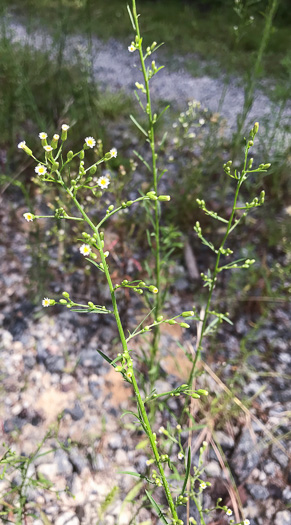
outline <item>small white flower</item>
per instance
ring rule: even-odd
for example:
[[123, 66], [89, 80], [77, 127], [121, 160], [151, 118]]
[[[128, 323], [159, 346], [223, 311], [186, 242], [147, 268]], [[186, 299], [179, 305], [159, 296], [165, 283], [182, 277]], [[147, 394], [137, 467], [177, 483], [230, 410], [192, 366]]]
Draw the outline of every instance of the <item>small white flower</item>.
[[158, 434], [163, 434], [165, 429], [164, 426], [161, 426], [158, 431], [160, 433]]
[[42, 305], [43, 307], [47, 307], [50, 306], [50, 299], [48, 298], [44, 298], [42, 301]]
[[54, 134], [53, 137], [54, 140], [57, 141], [59, 140], [59, 135], [58, 134]]
[[184, 456], [185, 455], [181, 452], [179, 452], [177, 457], [178, 457], [179, 460], [183, 460]]
[[32, 213], [28, 212], [26, 213], [24, 213], [23, 216], [27, 222], [32, 222], [34, 219], [34, 215]]
[[93, 148], [96, 144], [96, 140], [92, 137], [90, 136], [85, 138], [85, 142], [88, 147]]
[[39, 165], [35, 167], [35, 172], [39, 175], [45, 175], [47, 172], [47, 168], [44, 166], [39, 164]]
[[207, 486], [205, 482], [201, 482], [200, 484], [200, 488], [203, 490], [207, 488]]
[[91, 253], [91, 249], [90, 245], [86, 244], [83, 244], [80, 248], [80, 253], [85, 256], [87, 256]]
[[25, 145], [26, 147], [26, 142], [25, 141], [21, 141], [18, 145], [18, 148], [23, 149], [24, 149]]
[[238, 26], [234, 25], [236, 26], [233, 26], [234, 31], [237, 31], [238, 30]]
[[46, 145], [42, 147], [45, 148], [43, 149], [47, 152], [51, 152], [53, 149], [50, 145]]
[[246, 518], [243, 522], [243, 525], [250, 525], [250, 521], [247, 519]]
[[232, 510], [228, 508], [226, 512], [227, 517], [228, 516], [232, 516]]
[[204, 125], [205, 121], [205, 119], [201, 118], [199, 119], [199, 123], [201, 126]]
[[63, 124], [61, 128], [63, 131], [67, 131], [68, 130], [70, 126], [66, 124]]
[[107, 175], [103, 176], [102, 175], [99, 179], [98, 177], [97, 183], [102, 189], [106, 189], [109, 186], [110, 182], [110, 181]]
[[116, 148], [112, 148], [110, 151], [111, 157], [112, 157], [116, 158], [117, 156], [117, 150]]
[[39, 137], [41, 140], [45, 140], [47, 137], [47, 133], [45, 132], [41, 132], [39, 133]]
[[129, 46], [128, 45], [128, 50], [129, 52], [133, 52], [137, 49], [136, 48], [133, 43]]

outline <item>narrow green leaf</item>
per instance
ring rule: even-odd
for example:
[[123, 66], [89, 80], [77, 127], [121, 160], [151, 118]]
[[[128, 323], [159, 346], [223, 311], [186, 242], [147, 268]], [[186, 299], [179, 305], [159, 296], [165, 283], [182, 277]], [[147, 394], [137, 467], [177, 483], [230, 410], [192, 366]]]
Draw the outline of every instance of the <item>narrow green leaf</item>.
[[147, 496], [151, 504], [156, 511], [158, 515], [158, 516], [164, 524], [168, 525], [168, 523], [161, 509], [149, 492], [146, 489], [145, 491]]
[[132, 121], [141, 132], [148, 138], [148, 134], [144, 129], [137, 121], [133, 116], [134, 115], [130, 115], [130, 118]]
[[110, 358], [100, 350], [96, 349], [96, 350], [101, 356], [104, 360], [105, 360], [111, 365], [112, 365], [115, 369], [116, 365], [112, 360], [111, 358]]
[[144, 105], [143, 105], [139, 96], [136, 90], [135, 89], [134, 93], [137, 99], [142, 110], [145, 112], [145, 110]]
[[170, 106], [171, 105], [169, 105], [165, 107], [158, 116], [156, 122], [158, 122], [158, 121], [161, 117], [167, 110]]
[[186, 489], [187, 483], [189, 476], [191, 464], [191, 447], [189, 447], [188, 450], [187, 460], [186, 471], [183, 486], [181, 491], [181, 495], [183, 495]]
[[159, 146], [162, 147], [167, 137], [168, 133], [167, 131], [166, 131], [163, 136]]
[[141, 161], [147, 168], [151, 173], [152, 171], [152, 170], [150, 166], [146, 160], [135, 150], [133, 150], [133, 152]]
[[121, 417], [122, 419], [125, 415], [129, 414], [132, 415], [138, 419], [140, 422], [140, 419], [138, 415], [139, 414], [137, 414], [134, 412], [130, 410], [126, 410], [122, 413]]
[[129, 5], [127, 5], [127, 8], [130, 20], [134, 31], [136, 31], [136, 27], [134, 21]]

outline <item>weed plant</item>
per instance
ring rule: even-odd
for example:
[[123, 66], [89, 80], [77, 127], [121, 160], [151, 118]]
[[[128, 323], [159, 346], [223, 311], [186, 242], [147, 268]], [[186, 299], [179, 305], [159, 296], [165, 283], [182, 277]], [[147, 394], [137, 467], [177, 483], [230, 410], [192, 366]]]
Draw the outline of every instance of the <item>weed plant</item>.
[[[94, 271], [106, 278], [112, 304], [96, 304], [93, 298], [86, 303], [79, 303], [65, 290], [59, 298], [43, 298], [42, 307], [50, 307], [59, 304], [75, 312], [113, 316], [117, 326], [121, 348], [117, 352], [114, 346], [109, 356], [99, 351], [106, 362], [130, 384], [133, 390], [136, 409], [126, 412], [135, 419], [137, 429], [145, 432], [150, 448], [147, 475], [134, 474], [144, 484], [148, 504], [163, 524], [172, 523], [178, 525], [194, 523], [205, 525], [206, 516], [213, 512], [221, 512], [230, 519], [229, 523], [249, 525], [250, 521], [245, 517], [238, 514], [232, 519], [233, 511], [218, 500], [213, 508], [204, 508], [203, 493], [210, 485], [204, 473], [204, 456], [208, 441], [193, 443], [192, 434], [193, 417], [188, 405], [198, 398], [202, 404], [208, 393], [204, 388], [199, 388], [198, 369], [205, 337], [215, 333], [218, 326], [224, 322], [231, 324], [229, 313], [216, 310], [212, 304], [213, 293], [221, 274], [227, 271], [251, 268], [255, 260], [247, 257], [233, 258], [233, 251], [229, 246], [229, 237], [244, 220], [251, 210], [262, 205], [264, 201], [264, 192], [245, 203], [241, 203], [241, 188], [250, 176], [266, 172], [270, 164], [263, 163], [254, 169], [249, 153], [253, 146], [259, 129], [258, 123], [254, 124], [245, 143], [244, 155], [240, 169], [233, 168], [231, 159], [224, 163], [224, 178], [230, 178], [234, 186], [231, 208], [223, 215], [211, 210], [202, 197], [196, 201], [203, 213], [218, 224], [220, 233], [213, 244], [205, 235], [199, 221], [195, 223], [194, 229], [199, 239], [214, 255], [214, 266], [200, 276], [207, 291], [207, 298], [204, 308], [198, 313], [194, 305], [192, 310], [175, 313], [171, 316], [163, 314], [165, 291], [162, 286], [163, 264], [165, 255], [162, 251], [161, 220], [164, 205], [171, 206], [171, 197], [160, 193], [159, 186], [166, 170], [160, 165], [159, 154], [161, 147], [155, 136], [155, 127], [167, 108], [157, 115], [154, 111], [151, 98], [151, 80], [161, 69], [152, 58], [161, 44], [154, 42], [144, 49], [135, 0], [132, 1], [132, 9], [128, 8], [134, 36], [128, 47], [128, 52], [139, 55], [141, 77], [137, 78], [135, 95], [141, 108], [145, 115], [147, 124], [143, 126], [136, 117], [131, 116], [133, 123], [145, 137], [151, 153], [150, 163], [138, 153], [138, 157], [145, 167], [147, 175], [145, 179], [150, 186], [147, 192], [140, 189], [140, 197], [108, 205], [104, 215], [100, 210], [97, 220], [86, 210], [86, 194], [98, 200], [106, 200], [106, 194], [111, 181], [107, 173], [95, 175], [102, 165], [109, 165], [119, 154], [114, 146], [105, 155], [93, 136], [87, 135], [82, 146], [76, 150], [65, 148], [71, 129], [68, 124], [62, 124], [60, 135], [56, 134], [50, 140], [48, 132], [39, 132], [43, 155], [36, 156], [24, 140], [17, 146], [36, 162], [35, 170], [37, 179], [50, 187], [57, 187], [63, 195], [62, 205], [56, 207], [53, 215], [34, 213], [32, 209], [23, 215], [28, 222], [47, 218], [74, 222], [82, 225], [84, 231], [79, 237], [79, 251]], [[108, 226], [117, 214], [136, 209], [140, 205], [144, 205], [149, 226], [145, 228], [153, 259], [147, 279], [136, 279], [124, 278], [113, 285], [114, 261], [108, 249], [107, 234]], [[158, 392], [155, 387], [159, 372], [159, 326], [164, 323], [188, 329], [191, 323], [197, 323], [198, 331], [196, 350], [191, 359], [191, 373], [178, 387], [166, 392]], [[145, 298], [150, 311], [137, 327], [131, 327], [127, 336], [120, 315], [118, 305], [120, 294], [129, 292]], [[164, 439], [158, 438], [154, 415], [161, 401], [173, 397], [179, 397], [184, 400], [184, 408], [175, 428], [160, 428], [159, 433]], [[149, 384], [145, 394], [139, 384], [138, 360], [139, 355], [131, 346], [132, 339], [145, 334], [152, 336], [150, 357], [144, 358]], [[181, 518], [180, 508], [187, 505], [187, 518]], [[189, 433], [188, 442], [183, 439], [183, 429]], [[171, 245], [168, 241], [166, 255], [169, 259]], [[193, 450], [199, 450], [197, 461]], [[170, 450], [175, 451], [176, 459], [171, 455]]]

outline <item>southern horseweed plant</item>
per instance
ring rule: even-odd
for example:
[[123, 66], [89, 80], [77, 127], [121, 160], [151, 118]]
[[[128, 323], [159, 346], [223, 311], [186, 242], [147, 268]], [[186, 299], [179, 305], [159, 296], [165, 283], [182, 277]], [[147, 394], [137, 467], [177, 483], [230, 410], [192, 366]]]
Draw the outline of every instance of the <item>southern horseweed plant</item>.
[[[131, 116], [135, 124], [145, 136], [151, 151], [151, 166], [138, 153], [138, 156], [152, 176], [152, 189], [134, 200], [128, 200], [115, 207], [112, 203], [98, 222], [93, 222], [83, 203], [82, 194], [86, 192], [101, 199], [110, 183], [108, 174], [96, 176], [99, 165], [106, 164], [118, 155], [115, 147], [104, 155], [100, 154], [95, 138], [90, 136], [86, 137], [81, 148], [76, 153], [70, 150], [65, 153], [64, 148], [70, 125], [62, 124], [60, 136], [56, 133], [49, 142], [46, 132], [39, 133], [43, 154], [38, 160], [24, 141], [17, 146], [36, 161], [35, 172], [42, 182], [55, 185], [68, 195], [77, 211], [74, 216], [68, 214], [64, 207], [57, 208], [54, 215], [38, 215], [28, 212], [23, 215], [28, 222], [48, 217], [63, 220], [81, 221], [89, 230], [83, 232], [79, 248], [80, 252], [91, 265], [105, 275], [111, 296], [111, 305], [99, 305], [90, 300], [86, 305], [74, 301], [68, 292], [63, 292], [62, 297], [57, 300], [46, 297], [41, 304], [45, 307], [60, 304], [76, 312], [114, 315], [122, 349], [113, 359], [100, 352], [102, 356], [133, 388], [137, 409], [132, 413], [147, 436], [151, 449], [151, 457], [148, 461], [148, 476], [140, 476], [147, 484], [146, 494], [151, 505], [163, 523], [184, 524], [183, 520], [179, 518], [179, 506], [188, 505], [187, 523], [198, 523], [189, 513], [189, 501], [193, 502], [201, 524], [205, 524], [205, 515], [214, 510], [222, 510], [230, 519], [230, 523], [234, 524], [231, 509], [220, 505], [220, 498], [213, 509], [203, 509], [203, 491], [211, 484], [203, 479], [203, 455], [207, 446], [206, 442], [201, 445], [198, 465], [193, 466], [190, 444], [187, 451], [181, 441], [181, 427], [179, 423], [173, 433], [161, 426], [159, 433], [179, 448], [177, 466], [173, 465], [168, 454], [163, 453], [147, 411], [147, 405], [162, 397], [183, 395], [193, 399], [207, 394], [206, 390], [193, 388], [197, 362], [200, 356], [203, 338], [215, 329], [217, 324], [228, 320], [228, 314], [211, 310], [211, 299], [220, 271], [242, 268], [248, 268], [255, 260], [241, 259], [226, 263], [220, 261], [233, 253], [226, 245], [229, 236], [251, 209], [264, 203], [264, 193], [243, 205], [238, 205], [238, 198], [241, 187], [250, 174], [264, 172], [270, 165], [264, 164], [252, 170], [253, 159], [248, 159], [248, 153], [254, 142], [259, 126], [256, 122], [246, 142], [242, 171], [233, 170], [231, 160], [224, 165], [224, 172], [237, 183], [230, 218], [224, 218], [207, 208], [204, 200], [197, 198], [197, 204], [205, 213], [221, 223], [226, 231], [218, 248], [204, 237], [198, 221], [194, 228], [200, 240], [216, 254], [216, 261], [213, 271], [201, 275], [205, 286], [209, 288], [208, 297], [203, 316], [199, 316], [194, 309], [182, 312], [169, 318], [163, 318], [162, 311], [160, 232], [161, 204], [170, 200], [170, 195], [159, 195], [158, 182], [164, 172], [157, 167], [158, 149], [155, 137], [155, 126], [160, 116], [152, 112], [150, 89], [151, 78], [160, 70], [153, 61], [147, 67], [147, 60], [160, 46], [155, 42], [144, 51], [136, 6], [133, 0], [132, 10], [128, 9], [135, 37], [127, 49], [131, 53], [138, 52], [144, 84], [136, 82], [136, 97], [148, 120], [147, 131]], [[139, 280], [130, 281], [125, 279], [114, 286], [112, 280], [112, 261], [109, 252], [105, 250], [106, 233], [105, 226], [112, 216], [130, 207], [141, 203], [146, 206], [147, 216], [152, 216], [154, 246], [150, 246], [154, 254], [155, 268], [149, 283]], [[158, 373], [150, 373], [158, 368], [156, 364], [159, 340], [159, 327], [162, 323], [177, 324], [185, 328], [190, 328], [185, 319], [201, 323], [200, 335], [190, 375], [179, 387], [167, 393], [157, 393], [153, 386]], [[144, 321], [126, 337], [120, 317], [116, 298], [121, 289], [127, 289], [140, 295], [152, 294], [155, 299], [151, 322], [146, 325]], [[153, 332], [152, 352], [149, 363], [150, 393], [144, 398], [137, 382], [135, 356], [129, 346], [129, 340], [147, 332]], [[157, 503], [152, 494], [157, 487], [162, 487], [167, 503], [164, 507]], [[91, 164], [87, 160], [89, 150], [93, 150], [98, 159]], [[171, 482], [173, 471], [177, 473], [180, 484]], [[244, 518], [238, 524], [249, 525], [249, 520]]]

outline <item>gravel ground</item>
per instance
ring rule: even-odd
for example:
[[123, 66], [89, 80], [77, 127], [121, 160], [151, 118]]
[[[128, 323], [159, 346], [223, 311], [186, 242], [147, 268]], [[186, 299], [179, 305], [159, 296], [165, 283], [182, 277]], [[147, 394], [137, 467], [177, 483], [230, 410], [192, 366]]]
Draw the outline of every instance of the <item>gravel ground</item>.
[[[26, 210], [21, 199], [8, 199], [3, 194], [0, 209], [2, 227], [0, 295], [0, 318], [1, 326], [0, 353], [2, 392], [3, 401], [0, 411], [2, 439], [20, 453], [30, 454], [59, 414], [63, 414], [59, 436], [61, 442], [67, 444], [71, 440], [70, 449], [59, 449], [55, 438], [44, 445], [53, 448], [54, 452], [36, 461], [31, 468], [31, 476], [42, 474], [49, 478], [61, 492], [67, 485], [75, 499], [62, 491], [59, 500], [48, 492], [31, 490], [28, 499], [45, 512], [55, 525], [88, 525], [99, 521], [101, 505], [115, 485], [119, 490], [99, 523], [126, 525], [130, 523], [132, 507], [125, 505], [118, 519], [125, 496], [134, 484], [134, 478], [118, 473], [127, 470], [145, 473], [147, 457], [146, 449], [135, 448], [143, 437], [128, 429], [129, 418], [120, 419], [121, 410], [132, 408], [131, 391], [99, 356], [96, 347], [106, 353], [112, 351], [111, 341], [117, 335], [114, 327], [108, 319], [78, 315], [59, 308], [44, 310], [30, 303], [28, 290], [28, 275], [33, 255], [27, 247], [29, 225], [23, 224], [22, 213]], [[290, 373], [291, 306], [280, 302], [278, 308], [269, 312], [252, 338], [250, 354], [242, 369], [241, 398], [251, 400], [248, 411], [240, 410], [234, 424], [227, 424], [215, 432], [215, 439], [220, 445], [233, 472], [245, 513], [252, 525], [291, 525], [291, 514], [287, 507], [291, 500], [290, 471], [291, 448], [288, 439], [291, 408]], [[235, 372], [234, 363], [240, 354], [242, 341], [251, 328], [248, 316], [244, 311], [234, 327], [217, 333], [218, 352], [214, 359], [211, 353], [204, 353], [205, 371], [200, 386], [207, 388], [213, 397], [224, 388], [217, 378], [229, 379]], [[153, 96], [184, 105], [187, 100], [196, 98], [215, 112], [223, 87], [223, 80], [206, 77], [193, 79], [186, 71], [165, 71], [160, 74], [160, 82], [153, 84]], [[113, 89], [131, 89], [137, 79], [136, 56], [128, 54], [122, 45], [114, 41], [104, 44], [96, 39], [93, 43], [94, 71], [99, 82]], [[176, 365], [177, 339], [195, 348], [195, 332], [190, 331], [185, 334], [164, 330], [161, 339], [161, 369], [165, 373], [158, 386], [161, 392], [177, 386], [184, 379]], [[210, 506], [217, 497], [222, 496], [226, 505], [232, 506], [227, 491], [227, 473], [219, 461], [214, 447], [209, 446], [206, 473], [213, 486], [205, 496], [205, 505]], [[222, 113], [233, 127], [243, 99], [243, 92], [234, 79], [230, 85]], [[53, 46], [50, 37], [38, 31], [28, 36], [22, 23], [9, 20], [16, 40], [41, 48]], [[169, 311], [174, 312], [192, 308], [193, 295], [188, 293], [184, 278], [178, 278], [177, 283], [178, 292], [169, 299]], [[84, 281], [83, 273], [77, 271], [61, 285], [57, 277], [51, 288], [55, 293], [78, 288], [80, 294], [87, 297], [88, 283]], [[261, 92], [257, 92], [255, 110], [252, 114], [252, 122], [269, 114], [270, 102]], [[71, 60], [73, 48], [84, 49], [84, 39], [71, 36], [67, 41], [67, 58]], [[141, 306], [133, 297], [128, 304], [128, 317], [137, 319]], [[139, 517], [142, 522], [157, 523], [145, 509]], [[171, 400], [171, 411], [178, 413], [180, 409], [179, 400]], [[166, 422], [162, 413], [155, 422], [156, 430]], [[182, 370], [189, 364], [178, 351], [178, 357]], [[0, 495], [7, 487], [7, 481], [1, 480]], [[42, 519], [34, 520], [28, 523], [43, 524]], [[182, 275], [187, 276], [187, 268], [182, 268]], [[53, 255], [49, 265], [55, 266]]]
[[[51, 480], [59, 491], [68, 486], [75, 499], [61, 492], [59, 501], [52, 494], [37, 490], [30, 490], [28, 499], [44, 511], [52, 522], [58, 525], [87, 525], [97, 522], [102, 503], [113, 488], [119, 487], [113, 502], [107, 509], [100, 523], [129, 525], [132, 508], [125, 505], [118, 523], [118, 516], [125, 496], [134, 485], [134, 478], [117, 472], [128, 470], [145, 473], [147, 456], [146, 450], [135, 448], [143, 437], [125, 428], [130, 418], [120, 419], [122, 410], [132, 408], [131, 391], [99, 356], [95, 347], [110, 355], [112, 338], [116, 335], [115, 327], [107, 320], [74, 314], [67, 310], [41, 309], [28, 301], [27, 276], [32, 261], [26, 243], [28, 239], [27, 224], [20, 221], [23, 210], [21, 200], [2, 199], [1, 208], [2, 230], [0, 300], [2, 327], [0, 345], [2, 388], [1, 423], [2, 439], [20, 453], [30, 454], [59, 414], [63, 414], [59, 436], [60, 441], [66, 445], [71, 440], [70, 450], [59, 449], [55, 438], [45, 444], [45, 450], [52, 446], [54, 452], [36, 461], [31, 468], [30, 475], [42, 474]], [[234, 424], [229, 423], [214, 434], [209, 430], [208, 438], [213, 435], [222, 448], [234, 474], [245, 513], [253, 525], [291, 525], [291, 514], [287, 507], [291, 493], [290, 463], [291, 449], [287, 438], [289, 429], [291, 406], [290, 375], [290, 305], [278, 308], [266, 318], [252, 340], [253, 349], [245, 365], [240, 398], [253, 399], [247, 412], [241, 411]], [[209, 353], [204, 356], [206, 373], [200, 378], [200, 386], [207, 388], [214, 397], [222, 388], [217, 376], [230, 378], [234, 371], [232, 364], [239, 354], [241, 340], [249, 330], [249, 320], [243, 314], [234, 329], [218, 332], [218, 358]], [[161, 368], [165, 375], [158, 383], [158, 391], [166, 391], [184, 381], [176, 364], [174, 354], [183, 372], [189, 364], [183, 353], [177, 353], [176, 340], [184, 340], [181, 332], [163, 331], [161, 339]], [[216, 497], [223, 496], [226, 504], [232, 506], [226, 491], [227, 473], [220, 463], [214, 449], [210, 445], [207, 460], [206, 473], [213, 486], [205, 498], [205, 503], [208, 507]], [[191, 300], [185, 290], [169, 298], [168, 307], [172, 312], [191, 308]], [[132, 298], [129, 303], [129, 318], [138, 316], [140, 305]], [[195, 333], [187, 330], [183, 344], [195, 346]], [[154, 524], [154, 519], [144, 510], [139, 518]], [[161, 413], [155, 423], [155, 430], [167, 422]], [[171, 409], [174, 413], [180, 410], [178, 400], [171, 400]], [[80, 277], [78, 288], [81, 294], [86, 288]], [[0, 481], [0, 492], [5, 491], [8, 481]], [[53, 287], [60, 290], [60, 284], [56, 282]], [[41, 519], [32, 521], [38, 525], [42, 523]], [[70, 284], [66, 282], [65, 288], [70, 291]], [[193, 445], [198, 437], [194, 434]]]

